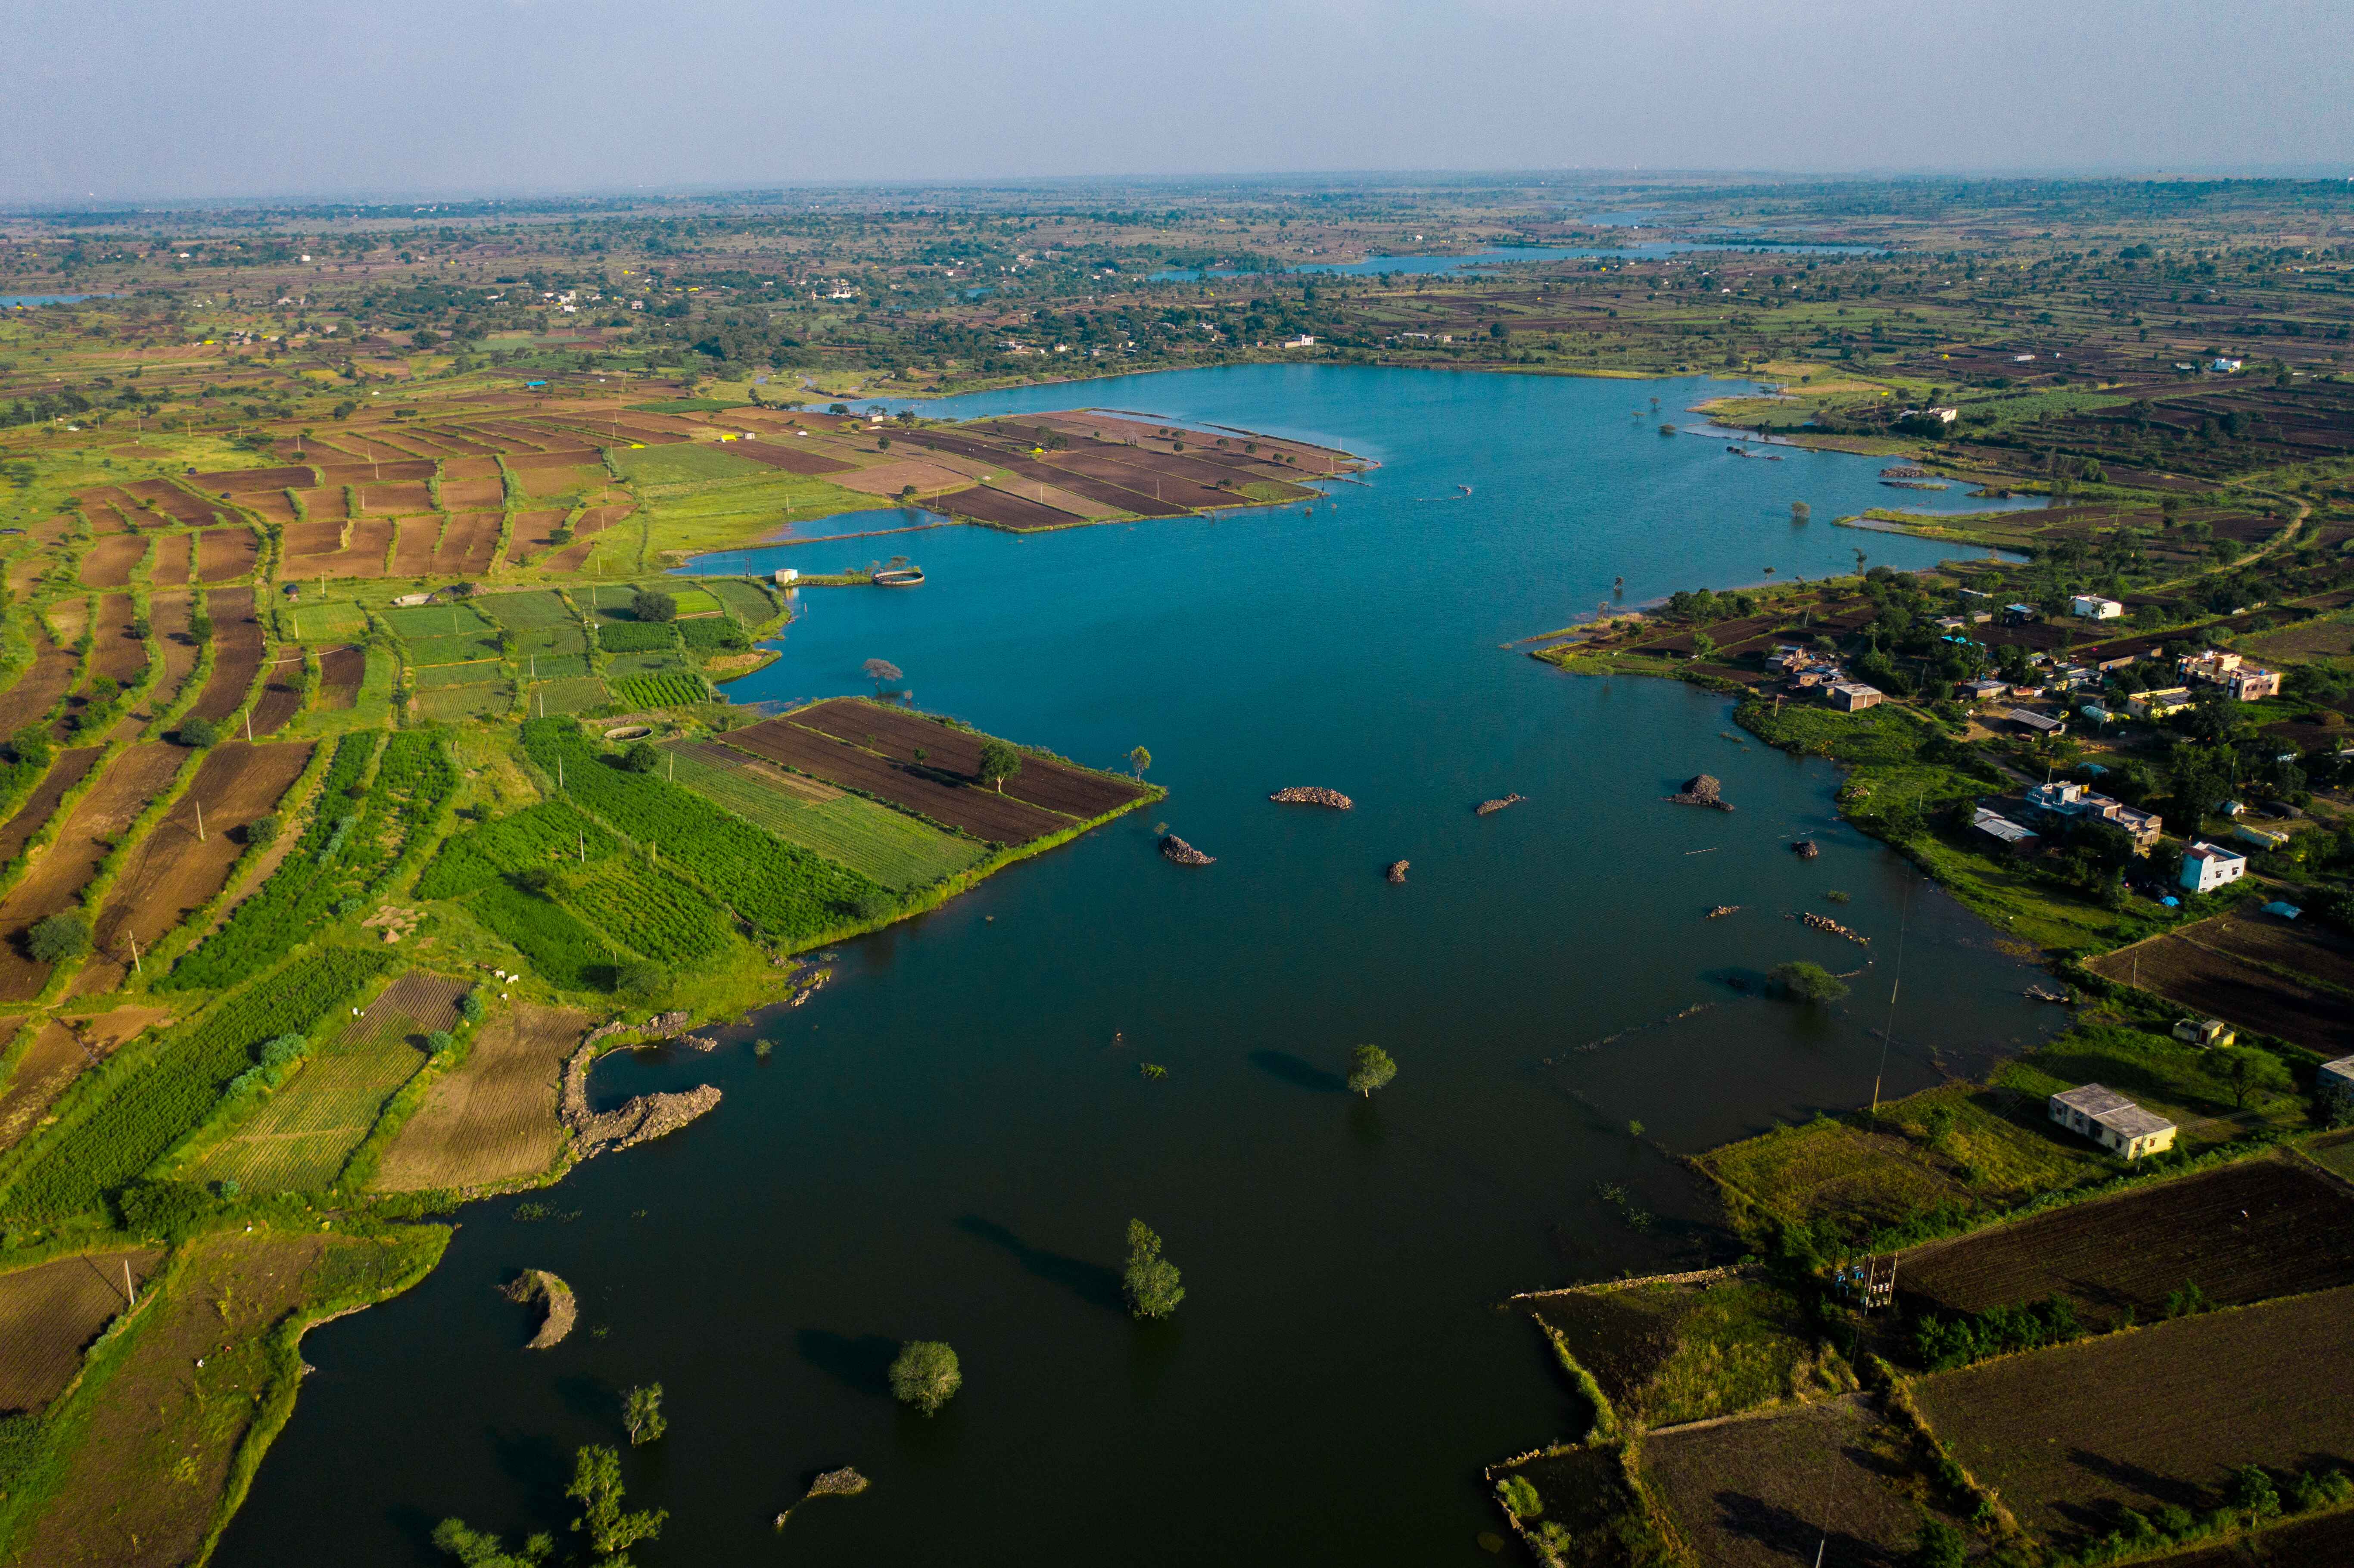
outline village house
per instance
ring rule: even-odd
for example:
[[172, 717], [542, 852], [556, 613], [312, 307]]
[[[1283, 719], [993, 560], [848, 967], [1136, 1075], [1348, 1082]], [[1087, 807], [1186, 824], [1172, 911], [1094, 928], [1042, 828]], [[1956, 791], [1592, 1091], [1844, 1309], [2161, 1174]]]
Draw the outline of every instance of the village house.
[[2282, 679], [2276, 672], [2246, 662], [2242, 654], [2221, 650], [2211, 650], [2203, 653], [2181, 659], [2179, 672], [2190, 680], [2221, 685], [2232, 699], [2249, 703], [2279, 694]]
[[1885, 700], [1884, 693], [1866, 683], [1848, 682], [1829, 685], [1826, 690], [1827, 699], [1836, 707], [1848, 712], [1857, 712], [1878, 705]]
[[2182, 1020], [2173, 1025], [2172, 1033], [2177, 1039], [2203, 1047], [2219, 1048], [2231, 1046], [2236, 1039], [2236, 1032], [2221, 1020], [2211, 1018], [2203, 1021]]
[[2031, 830], [1981, 805], [1974, 810], [1972, 825], [1975, 830], [1991, 838], [2007, 853], [2022, 855], [2033, 853], [2040, 846], [2039, 836]]
[[2004, 695], [2008, 690], [2008, 683], [1995, 679], [1980, 679], [1956, 683], [1956, 694], [1974, 701], [1988, 702]]
[[2037, 736], [2052, 736], [2065, 733], [2065, 717], [2039, 713], [2032, 710], [2014, 707], [2007, 711], [2003, 716], [2006, 720]]
[[2171, 1149], [2177, 1126], [2096, 1082], [2052, 1095], [2047, 1105], [2051, 1119], [2131, 1160]]
[[2354, 1054], [2323, 1064], [2317, 1071], [2317, 1091], [2326, 1096], [2333, 1091], [2354, 1093]]
[[2239, 879], [2246, 872], [2246, 857], [2203, 840], [2194, 842], [2185, 853], [2179, 881], [2182, 887], [2195, 894], [2203, 894]]
[[2112, 798], [2088, 790], [2083, 784], [2071, 781], [2055, 781], [2030, 787], [2025, 793], [2030, 806], [2040, 812], [2062, 818], [2088, 817], [2110, 822], [2126, 832], [2140, 852], [2145, 853], [2159, 840], [2163, 818], [2127, 806]]
[[2160, 719], [2191, 705], [2188, 687], [2175, 687], [2153, 690], [2128, 695], [2126, 703], [2126, 711], [2131, 717], [2147, 720]]
[[2074, 596], [2072, 600], [2072, 614], [2080, 618], [2099, 620], [2118, 619], [2124, 614], [2124, 607], [2120, 601], [2096, 596]]

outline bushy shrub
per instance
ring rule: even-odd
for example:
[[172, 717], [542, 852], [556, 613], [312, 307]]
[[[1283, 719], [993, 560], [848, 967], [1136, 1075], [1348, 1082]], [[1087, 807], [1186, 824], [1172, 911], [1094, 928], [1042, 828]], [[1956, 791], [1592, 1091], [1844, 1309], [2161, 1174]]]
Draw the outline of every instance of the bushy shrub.
[[80, 958], [90, 949], [91, 933], [88, 921], [79, 913], [67, 912], [49, 916], [33, 924], [27, 935], [27, 951], [33, 961], [52, 966]]

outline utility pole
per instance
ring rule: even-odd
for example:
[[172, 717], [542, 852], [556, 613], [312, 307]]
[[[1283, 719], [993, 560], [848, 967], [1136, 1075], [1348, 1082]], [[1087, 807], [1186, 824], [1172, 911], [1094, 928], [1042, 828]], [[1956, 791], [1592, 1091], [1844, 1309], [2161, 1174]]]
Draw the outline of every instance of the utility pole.
[[136, 1303], [135, 1285], [133, 1279], [127, 1257], [124, 1257], [123, 1264], [126, 1295], [130, 1306], [135, 1307]]
[[143, 972], [134, 934], [125, 933], [131, 948], [133, 961], [134, 974]]
[[198, 834], [200, 843], [206, 841], [206, 835], [200, 800], [192, 795], [191, 799], [195, 808]]

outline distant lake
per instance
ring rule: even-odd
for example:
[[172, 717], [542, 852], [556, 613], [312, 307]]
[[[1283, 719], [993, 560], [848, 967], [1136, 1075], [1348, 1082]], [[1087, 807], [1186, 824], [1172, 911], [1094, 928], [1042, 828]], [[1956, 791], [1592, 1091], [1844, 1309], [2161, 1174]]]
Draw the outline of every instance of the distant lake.
[[[409, 1295], [309, 1334], [301, 1398], [214, 1562], [428, 1568], [434, 1520], [563, 1533], [572, 1447], [619, 1441], [621, 1389], [663, 1382], [670, 1435], [622, 1458], [632, 1505], [671, 1510], [648, 1564], [894, 1564], [1492, 1568], [1476, 1537], [1500, 1525], [1479, 1467], [1574, 1432], [1573, 1397], [1511, 1292], [1723, 1258], [1683, 1153], [1871, 1098], [1900, 929], [1905, 966], [1886, 1090], [1904, 1094], [2040, 1040], [2065, 1019], [2020, 994], [2038, 975], [1910, 866], [1838, 820], [1834, 768], [1774, 752], [1734, 727], [1726, 698], [1668, 681], [1570, 677], [1506, 645], [1593, 609], [1701, 586], [1933, 562], [1953, 546], [1834, 527], [1828, 518], [1886, 500], [1874, 459], [1800, 451], [1769, 463], [1656, 428], [1733, 382], [1532, 377], [1346, 366], [1248, 366], [980, 394], [926, 406], [955, 417], [1095, 405], [1348, 447], [1383, 465], [1309, 505], [1021, 536], [966, 527], [706, 556], [699, 570], [833, 569], [904, 551], [929, 574], [915, 590], [801, 589], [778, 662], [728, 688], [739, 702], [856, 693], [868, 657], [899, 664], [919, 705], [1099, 767], [1143, 744], [1171, 797], [831, 959], [836, 980], [804, 1005], [716, 1029], [716, 1054], [651, 1052], [599, 1067], [595, 1100], [711, 1081], [724, 1103], [685, 1132], [592, 1162], [535, 1202], [570, 1218], [525, 1222], [513, 1198], [468, 1206], [440, 1270]], [[1170, 1322], [1139, 1325], [1118, 1304], [1123, 1228], [1139, 1216], [1162, 1233], [1189, 1296]], [[898, 1340], [944, 1338], [961, 1353], [965, 1391], [934, 1421], [895, 1408], [882, 1375]], [[578, 1292], [582, 1326], [555, 1351], [525, 1352], [528, 1317], [493, 1289], [525, 1266], [554, 1269]], [[1797, 958], [1855, 972], [1852, 1001], [1824, 1012], [1755, 999], [1765, 969]], [[1339, 1074], [1360, 1042], [1386, 1046], [1402, 1071], [1370, 1101], [1344, 1092]], [[771, 1521], [818, 1471], [848, 1464], [875, 1488]], [[1786, 919], [1840, 889], [1864, 950]], [[1346, 814], [1270, 803], [1285, 785], [1329, 785], [1355, 798]], [[1731, 815], [1661, 801], [1698, 771], [1722, 779]], [[1218, 859], [1188, 871], [1155, 853], [1162, 822]], [[1658, 1220], [1637, 1232], [1596, 1192], [1607, 1181]], [[862, 530], [922, 515], [888, 510], [813, 524]], [[1524, 802], [1484, 819], [1474, 803], [1515, 791]]]
[[27, 308], [55, 304], [80, 302], [89, 299], [116, 297], [110, 294], [15, 294], [11, 295], [0, 295], [0, 308]]

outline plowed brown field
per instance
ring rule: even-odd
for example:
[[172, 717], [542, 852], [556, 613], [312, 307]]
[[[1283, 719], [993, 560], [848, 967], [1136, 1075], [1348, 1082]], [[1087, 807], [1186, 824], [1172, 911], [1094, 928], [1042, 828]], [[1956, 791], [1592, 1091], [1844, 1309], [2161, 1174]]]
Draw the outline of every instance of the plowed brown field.
[[161, 1249], [144, 1248], [90, 1254], [63, 1258], [0, 1276], [0, 1412], [39, 1410], [62, 1393], [80, 1368], [83, 1351], [99, 1332], [130, 1303], [125, 1288], [141, 1289], [164, 1257]]
[[44, 717], [54, 709], [72, 683], [79, 663], [78, 657], [37, 630], [35, 634], [35, 659], [0, 695], [0, 734], [11, 734]]
[[122, 534], [101, 537], [84, 556], [80, 567], [80, 581], [89, 586], [101, 588], [121, 588], [130, 583], [132, 571], [146, 555], [150, 540], [142, 535]]
[[197, 568], [199, 578], [206, 583], [229, 581], [253, 573], [260, 547], [255, 535], [246, 527], [209, 530], [198, 536]]
[[439, 1081], [387, 1151], [372, 1185], [386, 1192], [472, 1187], [524, 1180], [549, 1169], [564, 1146], [557, 1112], [562, 1065], [592, 1021], [584, 1013], [525, 1004], [500, 1005], [482, 1026], [462, 1066]]
[[993, 791], [964, 785], [949, 774], [923, 771], [779, 718], [729, 732], [722, 738], [731, 747], [824, 780], [909, 809], [937, 822], [971, 833], [986, 841], [1012, 844], [1026, 842], [1071, 826], [1071, 820]]
[[[981, 736], [970, 731], [957, 729], [907, 711], [854, 699], [832, 699], [783, 715], [790, 722], [860, 745], [912, 766], [916, 747], [927, 750], [926, 767], [974, 778], [979, 768]], [[1024, 753], [1021, 771], [1003, 784], [1003, 794], [1076, 819], [1091, 819], [1139, 799], [1144, 792], [1142, 786], [1075, 768], [1054, 759]]]
[[75, 906], [81, 891], [111, 850], [111, 842], [167, 788], [188, 754], [176, 747], [154, 741], [133, 745], [114, 758], [91, 789], [74, 805], [48, 850], [30, 865], [0, 904], [0, 1000], [27, 1000], [38, 994], [49, 975], [50, 966], [35, 962], [21, 950], [25, 931], [36, 921]]
[[248, 588], [212, 590], [206, 598], [214, 627], [215, 663], [211, 673], [191, 713], [217, 722], [227, 718], [242, 705], [260, 665], [264, 641], [262, 630], [253, 612], [253, 591]]

